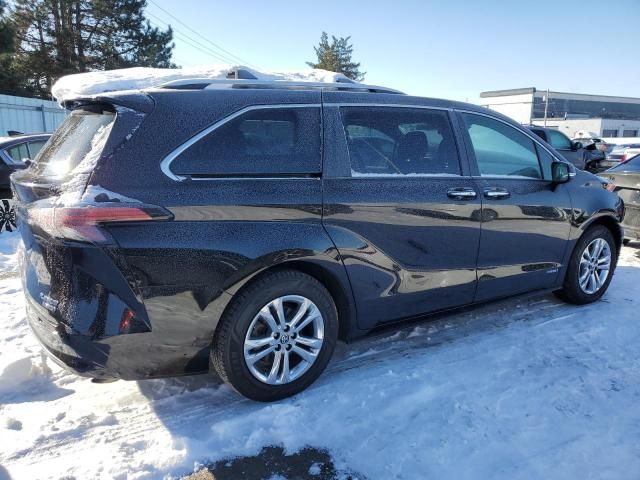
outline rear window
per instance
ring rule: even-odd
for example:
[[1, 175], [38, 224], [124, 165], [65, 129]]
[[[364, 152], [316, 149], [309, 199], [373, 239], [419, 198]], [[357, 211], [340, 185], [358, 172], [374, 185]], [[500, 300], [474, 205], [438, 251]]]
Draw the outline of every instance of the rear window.
[[231, 175], [297, 174], [312, 174], [321, 172], [320, 149], [320, 109], [316, 107], [284, 108], [264, 108], [251, 110], [222, 124], [182, 153], [172, 162], [171, 169], [176, 174], [200, 176]]
[[34, 168], [37, 175], [48, 177], [63, 177], [72, 172], [94, 148], [94, 154], [99, 154], [109, 133], [115, 119], [115, 113], [97, 105], [73, 111], [39, 152], [35, 159], [36, 164]]

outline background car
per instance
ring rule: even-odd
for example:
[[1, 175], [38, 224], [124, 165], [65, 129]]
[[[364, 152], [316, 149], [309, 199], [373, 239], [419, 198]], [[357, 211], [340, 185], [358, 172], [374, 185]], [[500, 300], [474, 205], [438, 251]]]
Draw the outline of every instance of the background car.
[[627, 149], [634, 148], [640, 148], [640, 143], [626, 143], [622, 144], [618, 144], [612, 145], [610, 149], [607, 151], [605, 160], [601, 162], [602, 165], [608, 167], [606, 168], [611, 168], [616, 166], [622, 161], [633, 156], [634, 155], [627, 155], [625, 158], [625, 153]]
[[23, 160], [26, 159], [33, 159], [51, 136], [51, 134], [22, 134], [20, 135], [5, 137], [0, 137], [0, 195], [3, 197], [10, 196], [10, 187], [9, 176], [15, 171], [19, 169], [23, 169], [27, 166]]
[[625, 244], [632, 240], [640, 240], [640, 151], [634, 156], [601, 174], [602, 177], [612, 182], [614, 190], [621, 197], [625, 203], [626, 212], [623, 223], [625, 238], [624, 240]]
[[640, 145], [637, 146], [639, 147], [632, 147], [625, 149], [622, 156], [620, 161], [622, 162], [626, 162], [631, 159], [640, 154]]
[[531, 125], [529, 129], [552, 146], [566, 159], [579, 169], [594, 172], [602, 171], [606, 168], [599, 165], [605, 159], [605, 154], [601, 151], [597, 149], [595, 143], [584, 145], [580, 142], [574, 142], [561, 132], [555, 129]]

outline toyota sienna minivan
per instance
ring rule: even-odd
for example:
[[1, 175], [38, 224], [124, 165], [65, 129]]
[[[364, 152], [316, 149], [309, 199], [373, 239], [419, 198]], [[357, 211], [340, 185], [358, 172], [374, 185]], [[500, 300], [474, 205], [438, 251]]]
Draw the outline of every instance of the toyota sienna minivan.
[[532, 291], [554, 291], [570, 303], [583, 304], [599, 300], [611, 282], [622, 240], [623, 204], [602, 179], [572, 167], [550, 146], [526, 128], [499, 114], [471, 104], [409, 96], [389, 89], [354, 83], [315, 84], [244, 79], [219, 81], [191, 79], [147, 89], [79, 97], [65, 103], [71, 114], [39, 153], [32, 166], [11, 176], [23, 244], [22, 275], [30, 326], [51, 357], [77, 373], [107, 381], [215, 372], [242, 394], [254, 400], [271, 401], [298, 393], [314, 382], [329, 362], [337, 340], [352, 340], [383, 324]]

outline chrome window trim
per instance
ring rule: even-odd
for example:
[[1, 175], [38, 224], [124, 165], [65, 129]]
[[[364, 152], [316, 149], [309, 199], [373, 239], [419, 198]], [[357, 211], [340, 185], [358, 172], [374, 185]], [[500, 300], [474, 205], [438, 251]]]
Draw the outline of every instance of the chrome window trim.
[[329, 107], [333, 106], [342, 107], [378, 107], [401, 108], [409, 108], [424, 109], [446, 111], [453, 111], [454, 109], [450, 107], [429, 106], [425, 105], [404, 104], [388, 103], [349, 103], [351, 102], [343, 103], [334, 103], [330, 102], [324, 104], [324, 107]]
[[[161, 170], [166, 176], [172, 180], [179, 182], [185, 181], [188, 177], [175, 174], [170, 169], [171, 164], [180, 154], [215, 130], [232, 120], [250, 111], [259, 110], [290, 108], [320, 108], [323, 106], [317, 102], [313, 104], [281, 104], [259, 105], [253, 105], [245, 107], [219, 120], [193, 136], [175, 149], [162, 159], [160, 163]], [[199, 180], [211, 180], [208, 178], [203, 178]]]
[[[511, 123], [493, 115], [485, 113], [462, 109], [453, 109], [457, 112], [484, 116], [500, 122], [514, 129], [523, 133], [532, 140], [534, 144], [538, 145], [550, 154], [553, 160], [574, 165], [564, 159], [559, 159], [555, 153], [550, 150], [546, 146], [539, 142], [540, 138], [537, 135], [525, 128], [511, 124]], [[570, 171], [570, 177], [576, 177], [576, 171]], [[488, 176], [480, 176], [474, 178], [491, 178]], [[519, 179], [514, 176], [514, 180]], [[537, 179], [541, 180], [550, 181], [543, 179]]]

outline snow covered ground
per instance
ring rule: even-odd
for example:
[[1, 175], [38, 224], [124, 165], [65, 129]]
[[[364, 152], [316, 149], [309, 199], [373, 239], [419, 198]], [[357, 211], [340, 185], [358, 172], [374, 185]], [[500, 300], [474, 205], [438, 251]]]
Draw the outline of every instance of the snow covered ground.
[[[357, 471], [368, 478], [543, 479], [631, 479], [640, 477], [640, 250], [625, 248], [613, 282], [603, 301], [583, 308], [566, 305], [548, 295], [506, 301], [385, 331], [349, 346], [341, 345], [327, 371], [308, 391], [276, 404], [259, 404], [243, 399], [210, 376], [98, 385], [63, 371], [46, 358], [27, 327], [15, 253], [19, 237], [3, 232], [0, 236], [0, 479], [95, 478], [136, 479], [186, 475], [205, 463], [242, 455], [254, 455], [270, 444], [292, 454], [307, 445], [329, 451], [337, 469]], [[321, 469], [317, 465], [308, 470], [311, 478]]]

